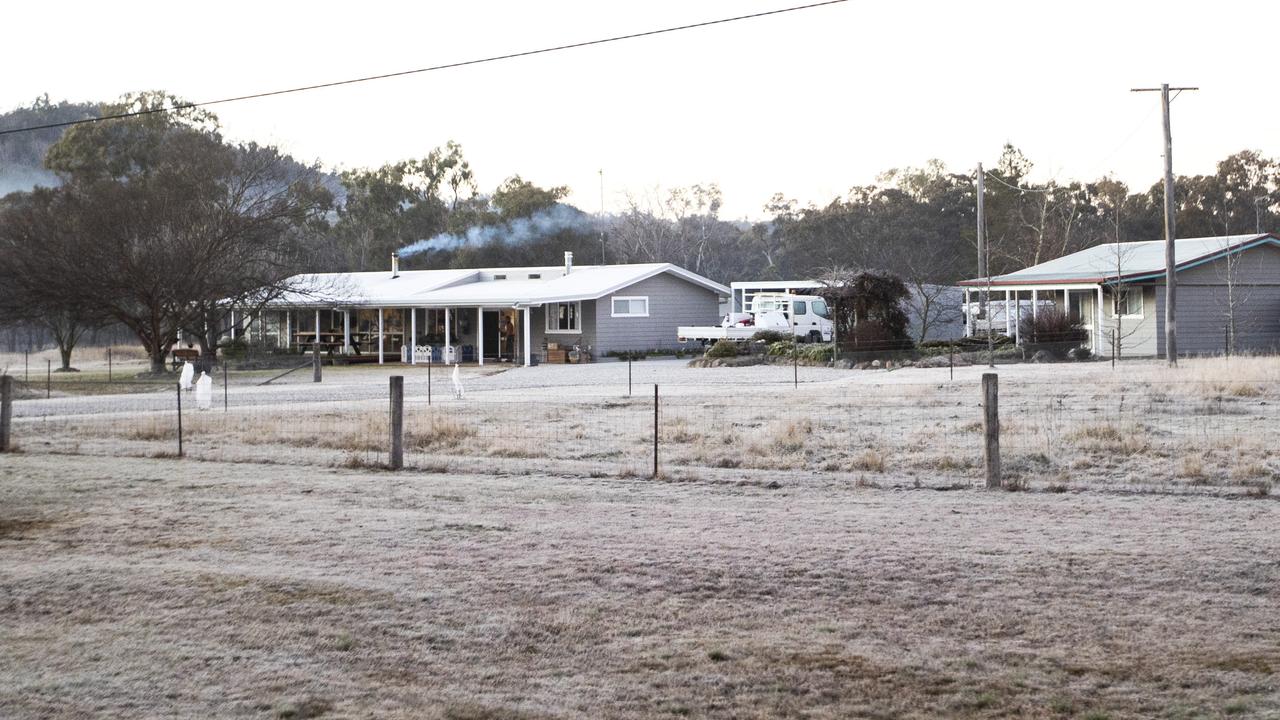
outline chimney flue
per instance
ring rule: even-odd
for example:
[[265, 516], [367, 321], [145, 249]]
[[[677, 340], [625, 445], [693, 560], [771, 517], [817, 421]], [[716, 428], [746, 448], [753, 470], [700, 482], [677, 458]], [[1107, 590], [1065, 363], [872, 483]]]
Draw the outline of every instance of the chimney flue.
[[399, 271], [399, 261], [400, 259], [398, 253], [391, 253], [391, 274], [392, 278], [398, 278], [400, 274]]
[[564, 254], [565, 275], [571, 274], [573, 267], [573, 252], [567, 250]]

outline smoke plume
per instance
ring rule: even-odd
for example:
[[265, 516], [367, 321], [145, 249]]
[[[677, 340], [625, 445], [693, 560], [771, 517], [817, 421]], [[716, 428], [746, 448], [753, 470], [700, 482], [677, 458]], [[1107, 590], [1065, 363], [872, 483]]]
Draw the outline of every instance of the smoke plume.
[[419, 240], [401, 249], [398, 255], [405, 257], [429, 250], [452, 250], [464, 247], [480, 246], [498, 240], [511, 244], [524, 244], [563, 231], [589, 229], [589, 217], [575, 208], [561, 204], [556, 205], [527, 217], [518, 218], [498, 224], [473, 226], [460, 234], [442, 233], [430, 238]]

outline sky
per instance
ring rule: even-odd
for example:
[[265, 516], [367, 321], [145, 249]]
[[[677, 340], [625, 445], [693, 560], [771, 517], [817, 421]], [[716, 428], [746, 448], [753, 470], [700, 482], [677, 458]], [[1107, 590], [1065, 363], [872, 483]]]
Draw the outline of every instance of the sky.
[[[1160, 178], [1162, 145], [1158, 93], [1130, 93], [1130, 88], [1168, 84], [1200, 87], [1172, 103], [1175, 173], [1212, 173], [1216, 162], [1243, 148], [1280, 156], [1280, 115], [1265, 36], [1280, 23], [1280, 2], [1214, 2], [869, 2], [853, 0], [839, 5], [583, 49], [215, 107], [228, 138], [276, 144], [296, 157], [337, 169], [369, 167], [420, 156], [451, 139], [461, 143], [483, 191], [516, 174], [541, 185], [568, 185], [571, 203], [591, 212], [603, 207], [613, 213], [635, 202], [647, 206], [672, 187], [718, 182], [724, 196], [723, 218], [761, 219], [765, 202], [777, 191], [804, 204], [824, 204], [892, 168], [919, 166], [936, 158], [958, 173], [997, 159], [1003, 144], [1010, 141], [1035, 162], [1032, 180], [1094, 179], [1108, 172], [1143, 190]], [[799, 0], [471, 0], [467, 2], [222, 2], [212, 3], [128, 2], [19, 3], [5, 8], [7, 39], [0, 47], [0, 110], [13, 109], [47, 92], [53, 100], [107, 100], [130, 91], [158, 88], [197, 101], [409, 69], [804, 4]]]

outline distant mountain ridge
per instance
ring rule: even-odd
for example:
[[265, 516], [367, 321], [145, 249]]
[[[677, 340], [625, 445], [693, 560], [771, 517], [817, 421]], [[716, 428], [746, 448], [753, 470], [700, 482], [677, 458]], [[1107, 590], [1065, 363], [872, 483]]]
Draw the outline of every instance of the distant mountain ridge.
[[[36, 186], [54, 186], [60, 183], [58, 177], [44, 167], [44, 158], [48, 149], [60, 139], [66, 127], [58, 127], [0, 136], [0, 197], [13, 192], [29, 191]], [[6, 130], [100, 117], [100, 104], [91, 102], [51, 101], [47, 94], [34, 100], [30, 106], [15, 109], [0, 115], [0, 130]], [[339, 177], [331, 172], [321, 171], [320, 182], [340, 200], [346, 196]]]
[[[58, 184], [57, 176], [44, 168], [43, 159], [48, 148], [60, 138], [66, 128], [49, 128], [27, 132], [0, 136], [0, 196], [13, 192], [29, 190], [36, 185], [52, 186]], [[53, 123], [70, 122], [99, 116], [99, 107], [97, 103], [61, 101], [53, 104], [46, 94], [33, 102], [31, 106], [18, 108], [0, 115], [0, 131]]]

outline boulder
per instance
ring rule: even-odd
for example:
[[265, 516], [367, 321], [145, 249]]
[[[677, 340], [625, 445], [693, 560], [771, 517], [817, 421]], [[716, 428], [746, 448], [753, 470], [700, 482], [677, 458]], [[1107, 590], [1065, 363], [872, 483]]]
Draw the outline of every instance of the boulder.
[[1044, 363], [1053, 362], [1054, 360], [1053, 356], [1045, 350], [1037, 350], [1030, 359], [1031, 362], [1036, 363]]

